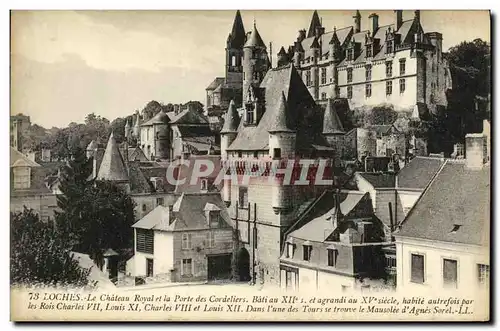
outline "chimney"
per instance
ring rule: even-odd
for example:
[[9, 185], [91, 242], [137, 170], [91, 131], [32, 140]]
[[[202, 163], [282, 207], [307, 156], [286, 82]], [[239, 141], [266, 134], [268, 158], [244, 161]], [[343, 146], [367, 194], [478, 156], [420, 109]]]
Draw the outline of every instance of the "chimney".
[[466, 168], [480, 170], [487, 161], [487, 153], [486, 140], [484, 135], [479, 133], [475, 133], [471, 134], [466, 134], [465, 138]]
[[396, 30], [394, 31], [398, 31], [400, 28], [402, 24], [403, 20], [403, 11], [401, 10], [395, 10], [396, 18], [396, 22], [395, 27], [396, 25]]
[[359, 11], [360, 10], [357, 10], [355, 16], [353, 16], [354, 20], [354, 33], [357, 33], [361, 31], [361, 15]]
[[377, 31], [379, 27], [378, 21], [379, 17], [376, 13], [372, 13], [369, 17], [370, 23], [370, 32], [372, 37], [374, 36]]

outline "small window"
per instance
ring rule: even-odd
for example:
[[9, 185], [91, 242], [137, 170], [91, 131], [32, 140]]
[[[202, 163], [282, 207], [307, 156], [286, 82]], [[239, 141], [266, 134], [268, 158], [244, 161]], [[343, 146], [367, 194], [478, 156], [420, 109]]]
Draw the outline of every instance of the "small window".
[[182, 236], [182, 249], [185, 250], [191, 249], [192, 245], [191, 241], [192, 237], [192, 234], [188, 233], [183, 233]]
[[181, 270], [181, 275], [186, 276], [194, 275], [193, 274], [193, 266], [192, 259], [188, 258], [190, 259], [182, 259]]
[[274, 148], [273, 151], [273, 157], [274, 159], [278, 159], [281, 158], [281, 149], [279, 148]]
[[258, 158], [258, 151], [254, 151], [253, 153], [253, 157], [256, 158]]
[[295, 245], [291, 243], [287, 243], [287, 252], [286, 257], [289, 258], [293, 258], [295, 249]]
[[311, 76], [311, 72], [309, 71], [310, 70], [306, 71], [306, 84], [307, 86], [311, 86], [312, 84]]
[[239, 197], [238, 195], [239, 207], [242, 208], [246, 208], [248, 205], [248, 188], [246, 187], [240, 186], [239, 189]]
[[386, 256], [386, 260], [385, 258], [386, 263], [386, 267], [392, 269], [396, 268], [396, 258], [393, 256]]
[[164, 203], [164, 199], [162, 196], [161, 198], [157, 198], [156, 201], [157, 206], [158, 206], [162, 205], [162, 207]]
[[371, 65], [367, 65], [365, 68], [365, 75], [366, 81], [370, 81], [372, 77], [372, 67]]
[[238, 153], [238, 158], [242, 158], [242, 151], [238, 151], [238, 152], [237, 155]]
[[208, 183], [207, 179], [201, 179], [201, 190], [203, 191], [207, 191], [208, 187]]
[[352, 99], [353, 93], [352, 86], [348, 86], [347, 89], [347, 97], [348, 99]]
[[327, 79], [326, 78], [326, 68], [321, 68], [321, 84], [326, 84]]
[[365, 94], [367, 98], [370, 98], [372, 94], [372, 85], [370, 84], [366, 84], [365, 87]]
[[256, 250], [257, 248], [258, 240], [258, 236], [257, 229], [255, 226], [253, 229], [253, 245]]
[[324, 91], [321, 95], [321, 99], [324, 100], [326, 100], [326, 94]]
[[209, 231], [207, 234], [207, 247], [211, 248], [215, 247], [215, 232], [213, 231]]
[[477, 267], [478, 275], [477, 273], [479, 285], [480, 284], [483, 285], [489, 285], [490, 268], [489, 265], [482, 264], [478, 264]]
[[411, 281], [415, 283], [424, 283], [425, 279], [424, 274], [425, 276], [425, 273], [424, 256], [419, 254], [411, 254]]
[[392, 41], [388, 41], [386, 45], [386, 54], [390, 54], [393, 53], [393, 45]]
[[387, 81], [386, 84], [386, 95], [392, 95], [392, 81]]
[[457, 261], [455, 260], [447, 259], [443, 259], [443, 282], [445, 286], [451, 286], [456, 287], [457, 283]]
[[406, 60], [405, 59], [401, 59], [400, 62], [399, 68], [400, 72], [400, 75], [405, 75], [406, 64]]
[[400, 94], [403, 94], [405, 91], [405, 79], [401, 79], [399, 80]]
[[246, 120], [247, 124], [254, 124], [254, 111], [253, 107], [247, 107], [246, 110]]
[[331, 266], [335, 267], [337, 262], [338, 254], [338, 250], [336, 249], [329, 249], [327, 250], [328, 254], [328, 266]]
[[147, 208], [146, 204], [142, 204], [142, 211], [145, 212], [146, 212]]
[[352, 82], [353, 78], [353, 70], [352, 68], [348, 68], [347, 71], [347, 81], [348, 83]]
[[303, 260], [306, 261], [310, 261], [311, 257], [312, 250], [312, 246], [310, 245], [303, 245]]
[[218, 211], [210, 211], [209, 214], [209, 224], [211, 228], [216, 228], [220, 227], [221, 220], [220, 217], [220, 212]]
[[392, 62], [386, 62], [386, 77], [392, 77]]
[[236, 66], [236, 56], [233, 55], [231, 58], [231, 64], [232, 66]]

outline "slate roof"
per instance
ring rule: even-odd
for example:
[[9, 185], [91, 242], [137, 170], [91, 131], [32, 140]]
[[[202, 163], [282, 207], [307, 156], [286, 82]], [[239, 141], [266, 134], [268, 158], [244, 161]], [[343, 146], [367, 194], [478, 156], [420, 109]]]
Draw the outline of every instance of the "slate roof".
[[129, 178], [126, 166], [123, 159], [118, 146], [114, 138], [113, 133], [111, 133], [103, 156], [99, 170], [97, 175], [97, 179], [105, 180], [120, 181], [128, 181]]
[[179, 126], [178, 129], [181, 137], [185, 138], [190, 137], [213, 137], [215, 134], [211, 130], [209, 126], [210, 125], [198, 125], [196, 126]]
[[214, 182], [218, 174], [221, 167], [221, 155], [201, 155], [203, 156], [192, 155], [190, 158], [189, 167], [183, 165], [179, 167], [178, 174], [178, 178], [182, 179], [185, 178], [186, 180], [181, 185], [180, 181], [175, 187], [175, 193], [199, 193], [201, 189], [201, 178], [196, 178], [196, 182], [192, 183], [191, 182], [193, 178], [193, 174], [195, 167], [195, 163], [198, 159], [198, 164], [202, 164], [205, 162], [210, 162], [215, 165], [215, 170], [210, 173], [206, 178], [208, 181], [208, 192], [219, 192], [222, 188], [223, 182], [217, 184], [219, 185], [214, 185]]
[[[472, 170], [467, 168], [464, 161], [447, 160], [443, 167], [422, 195], [403, 222], [397, 236], [466, 244], [487, 246], [489, 242], [490, 219], [490, 192], [491, 188], [490, 167], [486, 166], [480, 170]], [[458, 229], [454, 232], [455, 225], [459, 225]]]
[[232, 48], [241, 49], [243, 46], [245, 42], [246, 35], [245, 31], [240, 12], [241, 11], [237, 10], [234, 20], [231, 32], [228, 38], [228, 47]]
[[265, 111], [257, 126], [245, 126], [244, 121], [240, 121], [237, 137], [229, 147], [228, 150], [268, 150], [268, 144], [269, 130], [276, 115], [280, 110], [281, 97], [284, 92], [286, 102], [287, 116], [287, 123], [289, 123], [289, 128], [297, 132], [297, 137], [296, 144], [298, 149], [310, 147], [313, 143], [323, 142], [320, 137], [321, 133], [321, 116], [317, 110], [316, 104], [293, 64], [269, 70], [261, 83], [260, 87], [264, 89], [265, 95]]
[[170, 123], [173, 124], [208, 124], [208, 120], [205, 116], [194, 110], [186, 109], [176, 115], [175, 112], [169, 112], [167, 115], [171, 118]]
[[278, 106], [278, 110], [274, 112], [274, 113], [271, 119], [269, 128], [268, 132], [272, 133], [281, 132], [294, 132], [288, 127], [291, 127], [290, 123], [289, 123], [287, 114], [288, 112], [287, 102], [285, 97], [284, 92], [282, 92]]
[[[174, 184], [168, 182], [166, 177], [167, 165], [156, 165], [158, 164], [142, 165], [137, 162], [131, 162], [129, 165], [130, 177], [130, 189], [132, 194], [137, 194], [157, 192], [173, 192], [175, 188]], [[150, 180], [153, 176], [162, 179], [161, 187], [155, 189], [153, 185]]]
[[395, 182], [396, 177], [394, 174], [388, 173], [379, 173], [366, 172], [362, 172], [357, 174], [367, 181], [375, 188], [394, 188], [395, 186], [396, 180]]
[[325, 109], [323, 124], [323, 134], [341, 134], [345, 133], [343, 126], [335, 108], [333, 100], [329, 98], [327, 102], [327, 105]]
[[321, 23], [320, 19], [316, 10], [313, 13], [313, 15], [310, 24], [307, 34], [307, 38], [315, 36], [317, 27], [321, 27]]
[[213, 205], [220, 209], [220, 216], [225, 222], [228, 228], [232, 226], [232, 222], [227, 211], [227, 209], [219, 193], [183, 193], [178, 199], [173, 206], [172, 215], [174, 220], [169, 219], [168, 207], [162, 206], [157, 207], [132, 226], [135, 228], [139, 228], [166, 231], [204, 230], [210, 229], [205, 213], [205, 207], [209, 204]]
[[253, 29], [251, 32], [244, 46], [245, 47], [259, 47], [266, 48], [266, 46], [261, 37], [256, 27], [255, 21], [254, 23]]
[[[291, 232], [288, 236], [291, 237], [318, 242], [322, 242], [326, 240], [335, 229], [333, 228], [333, 224], [330, 219], [331, 215], [335, 210], [335, 202], [334, 197], [332, 197], [329, 208], [324, 213], [308, 222], [298, 229]], [[344, 217], [348, 219], [351, 217], [350, 212], [353, 211], [358, 204], [369, 201], [369, 193], [365, 193], [358, 191], [350, 191], [341, 196], [340, 210]], [[356, 215], [356, 217], [370, 217], [373, 215], [369, 213], [365, 215]]]
[[219, 86], [225, 81], [225, 78], [223, 77], [216, 77], [209, 85], [206, 89], [207, 90], [214, 90]]
[[423, 157], [418, 156], [414, 158], [397, 173], [397, 188], [403, 188], [424, 189], [428, 184], [433, 177], [439, 170], [444, 163], [444, 159], [439, 158]]
[[222, 129], [220, 133], [226, 133], [235, 132], [238, 130], [238, 126], [240, 123], [240, 118], [235, 104], [233, 100], [231, 100], [227, 111], [224, 118], [224, 124]]
[[162, 110], [164, 109], [162, 109], [152, 118], [148, 121], [142, 124], [141, 126], [150, 126], [156, 124], [168, 124], [170, 120], [169, 116]]

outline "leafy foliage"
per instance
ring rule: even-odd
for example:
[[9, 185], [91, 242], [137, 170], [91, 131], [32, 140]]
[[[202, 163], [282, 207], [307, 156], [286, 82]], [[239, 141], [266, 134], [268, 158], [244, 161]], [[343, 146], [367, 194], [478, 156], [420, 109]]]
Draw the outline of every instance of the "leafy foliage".
[[10, 259], [11, 281], [12, 284], [25, 284], [68, 285], [85, 286], [88, 282], [88, 277], [90, 270], [84, 269], [80, 267], [77, 261], [72, 258], [71, 246], [67, 239], [55, 230], [51, 224], [43, 223], [33, 211], [26, 209], [21, 213], [11, 213], [11, 255]]
[[354, 109], [352, 116], [352, 120], [354, 127], [365, 127], [375, 125], [393, 124], [398, 117], [398, 112], [395, 111], [392, 105], [382, 105], [371, 108], [365, 108], [363, 107]]

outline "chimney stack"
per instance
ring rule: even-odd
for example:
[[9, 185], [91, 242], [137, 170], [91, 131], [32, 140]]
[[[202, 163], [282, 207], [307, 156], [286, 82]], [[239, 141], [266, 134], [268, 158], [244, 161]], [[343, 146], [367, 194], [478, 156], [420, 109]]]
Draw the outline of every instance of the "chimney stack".
[[474, 133], [472, 134], [467, 134], [465, 138], [466, 167], [470, 169], [481, 169], [487, 160], [487, 153], [486, 138], [483, 134], [479, 133]]
[[400, 28], [402, 24], [403, 20], [403, 11], [401, 10], [395, 10], [396, 18], [396, 30], [397, 32]]
[[357, 10], [355, 16], [353, 16], [354, 20], [354, 33], [359, 33], [361, 30], [361, 15], [359, 11], [360, 10]]
[[415, 10], [414, 13], [414, 20], [418, 22], [420, 22], [420, 10]]
[[369, 17], [370, 23], [370, 29], [371, 37], [373, 37], [377, 31], [379, 27], [379, 25], [378, 21], [379, 17], [376, 13], [372, 13]]

